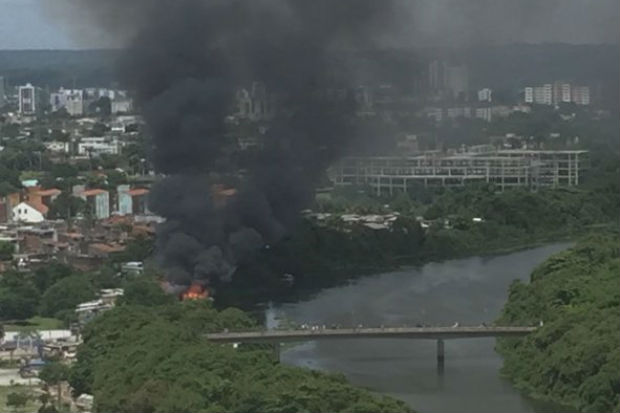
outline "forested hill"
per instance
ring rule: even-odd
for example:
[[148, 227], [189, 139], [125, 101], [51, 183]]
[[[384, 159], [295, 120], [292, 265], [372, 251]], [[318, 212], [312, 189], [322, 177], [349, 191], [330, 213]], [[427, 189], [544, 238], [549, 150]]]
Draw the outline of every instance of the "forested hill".
[[407, 412], [411, 409], [402, 402], [348, 385], [343, 375], [330, 374], [274, 363], [270, 349], [260, 345], [247, 345], [235, 349], [231, 346], [207, 343], [202, 334], [227, 329], [247, 329], [256, 327], [251, 319], [239, 310], [229, 309], [219, 312], [211, 308], [208, 302], [174, 302], [170, 295], [166, 295], [154, 281], [137, 280], [126, 286], [123, 303], [90, 323], [83, 333], [84, 343], [79, 347], [77, 362], [72, 366], [70, 381], [76, 395], [86, 392], [94, 395], [95, 412], [186, 412], [354, 412], [359, 413], [388, 412]]
[[546, 399], [569, 406], [575, 407], [584, 412], [620, 412], [620, 288], [619, 237], [617, 233], [592, 236], [578, 243], [576, 247], [552, 257], [533, 272], [529, 285], [517, 281], [511, 286], [509, 298], [499, 322], [504, 324], [531, 325], [543, 320], [543, 327], [525, 339], [500, 341], [498, 348], [505, 358], [503, 371], [517, 386], [537, 398]]

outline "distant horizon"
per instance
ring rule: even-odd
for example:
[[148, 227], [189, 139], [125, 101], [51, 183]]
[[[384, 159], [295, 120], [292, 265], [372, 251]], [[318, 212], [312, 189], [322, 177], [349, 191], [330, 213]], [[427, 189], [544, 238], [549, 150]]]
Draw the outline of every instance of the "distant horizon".
[[[428, 49], [456, 49], [463, 50], [481, 48], [510, 47], [511, 46], [547, 46], [594, 47], [601, 47], [606, 46], [620, 48], [620, 43], [609, 42], [603, 43], [580, 43], [558, 42], [514, 42], [512, 43], [478, 44], [480, 45], [463, 47], [463, 46], [432, 45], [408, 47], [379, 47], [372, 50], [389, 50], [408, 51]], [[0, 52], [77, 52], [100, 51], [121, 51], [126, 48], [120, 47], [99, 47], [79, 48], [0, 48]]]

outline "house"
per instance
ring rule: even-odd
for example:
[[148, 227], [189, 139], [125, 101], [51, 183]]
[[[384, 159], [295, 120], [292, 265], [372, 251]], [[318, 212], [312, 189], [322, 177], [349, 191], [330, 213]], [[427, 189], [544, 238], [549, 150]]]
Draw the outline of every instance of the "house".
[[92, 257], [101, 258], [108, 258], [112, 254], [121, 252], [125, 250], [125, 247], [116, 244], [95, 243], [88, 245], [88, 255]]
[[98, 315], [114, 307], [118, 298], [122, 296], [124, 292], [123, 289], [102, 289], [99, 294], [100, 298], [96, 300], [82, 303], [77, 306], [75, 311], [78, 318], [78, 323], [82, 326]]
[[32, 204], [28, 202], [22, 202], [13, 208], [13, 220], [15, 221], [29, 223], [39, 223], [44, 221], [49, 210], [49, 208], [42, 204]]

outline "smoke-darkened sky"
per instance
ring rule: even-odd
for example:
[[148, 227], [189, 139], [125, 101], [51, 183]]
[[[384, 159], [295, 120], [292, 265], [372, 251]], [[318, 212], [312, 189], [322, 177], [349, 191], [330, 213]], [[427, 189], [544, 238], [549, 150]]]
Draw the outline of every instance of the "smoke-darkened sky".
[[[405, 47], [435, 45], [457, 46], [462, 44], [491, 43], [529, 43], [552, 42], [579, 43], [618, 43], [618, 29], [620, 25], [620, 6], [617, 0], [401, 0], [409, 14], [404, 12], [399, 32], [383, 40], [386, 46]], [[0, 0], [0, 49], [66, 49], [112, 47], [116, 46], [116, 40], [93, 26], [76, 12], [56, 7], [48, 7], [64, 0]], [[69, 21], [58, 14], [72, 14]], [[75, 36], [75, 30], [79, 31], [79, 36]]]

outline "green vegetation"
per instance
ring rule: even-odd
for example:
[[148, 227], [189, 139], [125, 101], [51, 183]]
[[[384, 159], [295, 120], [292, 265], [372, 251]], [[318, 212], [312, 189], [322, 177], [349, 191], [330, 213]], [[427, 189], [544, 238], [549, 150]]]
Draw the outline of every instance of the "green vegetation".
[[[328, 199], [320, 199], [318, 208], [324, 212], [333, 212], [332, 216], [322, 221], [304, 220], [288, 239], [261, 252], [251, 261], [240, 266], [230, 286], [222, 285], [217, 299], [229, 305], [243, 305], [258, 295], [263, 299], [271, 295], [288, 294], [291, 288], [303, 290], [319, 288], [345, 281], [353, 276], [434, 260], [448, 259], [470, 255], [498, 253], [560, 239], [574, 239], [595, 228], [617, 225], [620, 206], [620, 187], [617, 183], [617, 162], [611, 169], [616, 174], [613, 178], [599, 173], [597, 181], [583, 188], [547, 189], [534, 192], [519, 189], [497, 192], [492, 186], [471, 186], [430, 192], [421, 188], [410, 195], [401, 194], [389, 199], [374, 198], [366, 192], [352, 189], [338, 190]], [[366, 227], [362, 223], [345, 224], [340, 217], [342, 213], [386, 213], [395, 211], [401, 213], [390, 229], [376, 230]], [[282, 276], [287, 273], [295, 275], [295, 283], [291, 287]], [[423, 215], [426, 228], [417, 220]], [[483, 222], [475, 222], [473, 218], [482, 218]]]
[[24, 393], [18, 392], [13, 393], [8, 393], [6, 400], [6, 406], [11, 407], [14, 411], [18, 411], [26, 406], [30, 398], [30, 396]]
[[68, 381], [70, 370], [68, 366], [59, 362], [50, 362], [44, 366], [38, 376], [40, 380], [44, 382], [48, 391], [47, 392], [48, 396], [46, 400], [50, 400], [49, 388], [52, 386], [56, 386], [56, 395], [57, 393], [56, 407], [60, 409], [62, 408], [61, 386], [63, 382]]
[[206, 342], [201, 334], [229, 329], [248, 329], [255, 323], [239, 310], [231, 309], [217, 312], [206, 302], [179, 302], [149, 307], [134, 305], [130, 302], [106, 313], [89, 324], [84, 331], [84, 344], [79, 348], [77, 361], [72, 368], [70, 382], [77, 394], [87, 392], [95, 396], [95, 412], [219, 412], [223, 411], [246, 412], [303, 412], [405, 412], [410, 410], [404, 403], [349, 386], [342, 375], [335, 375], [275, 364], [270, 351], [256, 345], [249, 345], [234, 349], [229, 345], [217, 345]]
[[[9, 411], [19, 413], [33, 412], [38, 410], [39, 404], [38, 404], [32, 387], [16, 385], [12, 386], [0, 386], [0, 411]], [[20, 401], [27, 396], [26, 404], [18, 406], [12, 403], [10, 405], [8, 401], [15, 402]], [[15, 397], [16, 394], [19, 397]]]
[[0, 260], [2, 261], [11, 260], [12, 256], [15, 251], [15, 247], [13, 243], [8, 242], [0, 241]]
[[114, 276], [115, 272], [111, 267], [103, 267], [98, 271], [90, 273], [82, 273], [62, 264], [56, 263], [51, 263], [46, 266], [38, 269], [33, 272], [24, 272], [10, 271], [3, 273], [0, 279], [0, 320], [9, 322], [5, 329], [16, 330], [30, 330], [37, 329], [58, 328], [60, 324], [65, 326], [74, 319], [74, 311], [77, 304], [94, 299], [98, 290], [102, 288], [113, 288], [118, 287], [122, 284], [123, 280]]
[[50, 318], [35, 316], [25, 320], [14, 323], [9, 323], [4, 325], [5, 331], [22, 331], [43, 330], [47, 330], [60, 329], [64, 327], [64, 323], [60, 320], [55, 318]]
[[533, 325], [542, 320], [544, 324], [537, 332], [524, 339], [506, 339], [499, 341], [498, 349], [505, 358], [503, 371], [518, 387], [535, 397], [575, 407], [584, 412], [620, 412], [620, 291], [617, 286], [620, 280], [619, 243], [618, 233], [612, 235], [602, 234], [589, 237], [570, 250], [555, 255], [534, 271], [529, 285], [516, 281], [511, 287], [508, 301], [499, 320], [500, 324], [515, 325]]

